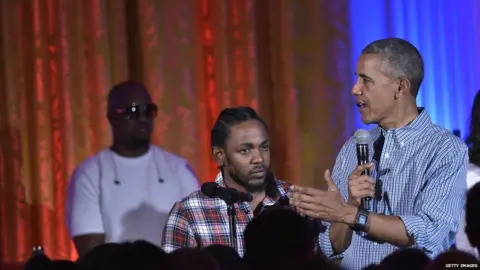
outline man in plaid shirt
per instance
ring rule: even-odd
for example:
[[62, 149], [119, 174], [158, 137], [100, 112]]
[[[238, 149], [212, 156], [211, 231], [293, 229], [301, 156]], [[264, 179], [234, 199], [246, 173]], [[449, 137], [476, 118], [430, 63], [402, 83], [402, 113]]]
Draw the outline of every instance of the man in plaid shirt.
[[[227, 187], [251, 194], [253, 198], [251, 203], [244, 202], [235, 204], [237, 223], [238, 252], [242, 257], [244, 253], [243, 232], [250, 220], [265, 208], [286, 200], [290, 185], [276, 179], [270, 171], [270, 146], [267, 128], [264, 122], [256, 112], [250, 107], [225, 108], [220, 114], [211, 132], [211, 144], [213, 156], [220, 170], [215, 180], [221, 187]], [[166, 225], [163, 232], [162, 247], [166, 252], [185, 247], [201, 247], [216, 244], [233, 246], [230, 242], [230, 232], [227, 205], [224, 201], [218, 198], [210, 198], [199, 191], [195, 191], [174, 205], [171, 211]]]

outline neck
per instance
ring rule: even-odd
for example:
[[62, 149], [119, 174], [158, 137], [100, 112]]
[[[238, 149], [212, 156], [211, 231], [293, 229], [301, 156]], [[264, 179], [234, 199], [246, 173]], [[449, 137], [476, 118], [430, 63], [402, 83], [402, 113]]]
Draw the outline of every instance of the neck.
[[386, 118], [379, 123], [380, 126], [385, 129], [391, 129], [400, 128], [406, 126], [415, 119], [419, 115], [417, 106], [415, 102], [411, 102], [402, 106], [401, 105], [392, 110], [392, 116]]
[[120, 155], [126, 157], [138, 157], [143, 155], [147, 153], [149, 149], [150, 144], [145, 144], [132, 146], [125, 144], [115, 143], [114, 141], [114, 143], [110, 148], [111, 150]]

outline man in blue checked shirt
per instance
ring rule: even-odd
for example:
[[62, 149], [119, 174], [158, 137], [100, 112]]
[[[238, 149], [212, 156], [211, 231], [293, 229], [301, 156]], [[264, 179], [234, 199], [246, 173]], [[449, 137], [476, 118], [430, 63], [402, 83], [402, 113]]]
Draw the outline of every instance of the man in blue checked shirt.
[[[465, 199], [466, 185], [466, 167], [468, 163], [468, 151], [465, 143], [447, 130], [433, 124], [425, 108], [417, 108], [416, 99], [424, 74], [424, 65], [420, 53], [413, 45], [403, 39], [389, 38], [372, 42], [363, 51], [357, 62], [356, 73], [358, 78], [352, 90], [364, 123], [379, 125], [369, 131], [370, 164], [357, 167], [356, 143], [352, 137], [345, 143], [337, 157], [332, 173], [327, 170], [324, 177], [328, 185], [328, 191], [294, 185], [290, 194], [294, 206], [303, 214], [326, 221], [327, 231], [320, 235], [320, 245], [324, 253], [333, 260], [339, 260], [344, 269], [361, 269], [371, 264], [378, 264], [385, 257], [397, 249], [404, 247], [419, 248], [432, 258], [449, 249], [458, 230]], [[371, 197], [368, 211], [360, 206], [363, 197]], [[371, 170], [371, 176], [361, 174], [366, 169]]]

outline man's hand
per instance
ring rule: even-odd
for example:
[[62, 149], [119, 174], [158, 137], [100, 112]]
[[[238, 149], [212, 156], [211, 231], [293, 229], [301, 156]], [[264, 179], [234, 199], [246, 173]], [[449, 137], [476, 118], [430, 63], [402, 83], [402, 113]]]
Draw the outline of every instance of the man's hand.
[[361, 199], [367, 197], [374, 197], [375, 191], [375, 183], [372, 178], [366, 175], [362, 175], [362, 172], [366, 170], [372, 170], [373, 166], [373, 163], [363, 165], [359, 165], [352, 173], [348, 178], [348, 204], [358, 207], [361, 203]]
[[356, 214], [357, 208], [347, 204], [343, 199], [337, 187], [331, 178], [329, 170], [326, 170], [324, 176], [328, 186], [328, 191], [308, 187], [292, 186], [291, 192], [289, 195], [292, 205], [301, 213], [313, 218], [317, 218], [325, 221], [334, 222], [340, 222], [349, 224], [353, 224]]

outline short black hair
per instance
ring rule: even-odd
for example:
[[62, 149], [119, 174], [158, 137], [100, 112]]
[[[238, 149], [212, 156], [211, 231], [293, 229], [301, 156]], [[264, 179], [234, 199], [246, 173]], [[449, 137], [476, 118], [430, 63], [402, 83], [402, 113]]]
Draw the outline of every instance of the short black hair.
[[221, 111], [211, 131], [211, 147], [217, 147], [224, 148], [226, 141], [230, 135], [230, 128], [234, 125], [242, 123], [251, 120], [256, 120], [262, 123], [268, 131], [266, 124], [256, 111], [250, 107], [233, 107], [231, 108], [226, 108]]
[[391, 79], [406, 78], [411, 82], [411, 94], [415, 97], [418, 95], [419, 89], [424, 77], [424, 63], [420, 53], [416, 47], [406, 40], [399, 38], [386, 38], [384, 39], [376, 40], [368, 45], [362, 50], [362, 54], [378, 54], [382, 59], [387, 61], [389, 67], [388, 71], [393, 78]]
[[[311, 219], [304, 217], [297, 213], [294, 209], [285, 207], [271, 207], [266, 209], [253, 218], [244, 231], [245, 253], [244, 258], [249, 265], [254, 265], [266, 263], [271, 264], [274, 257], [281, 257], [286, 258], [285, 256], [296, 259], [315, 254], [315, 247], [318, 247], [318, 232], [314, 223]], [[267, 255], [264, 250], [269, 250]], [[282, 240], [278, 241], [280, 235]]]

